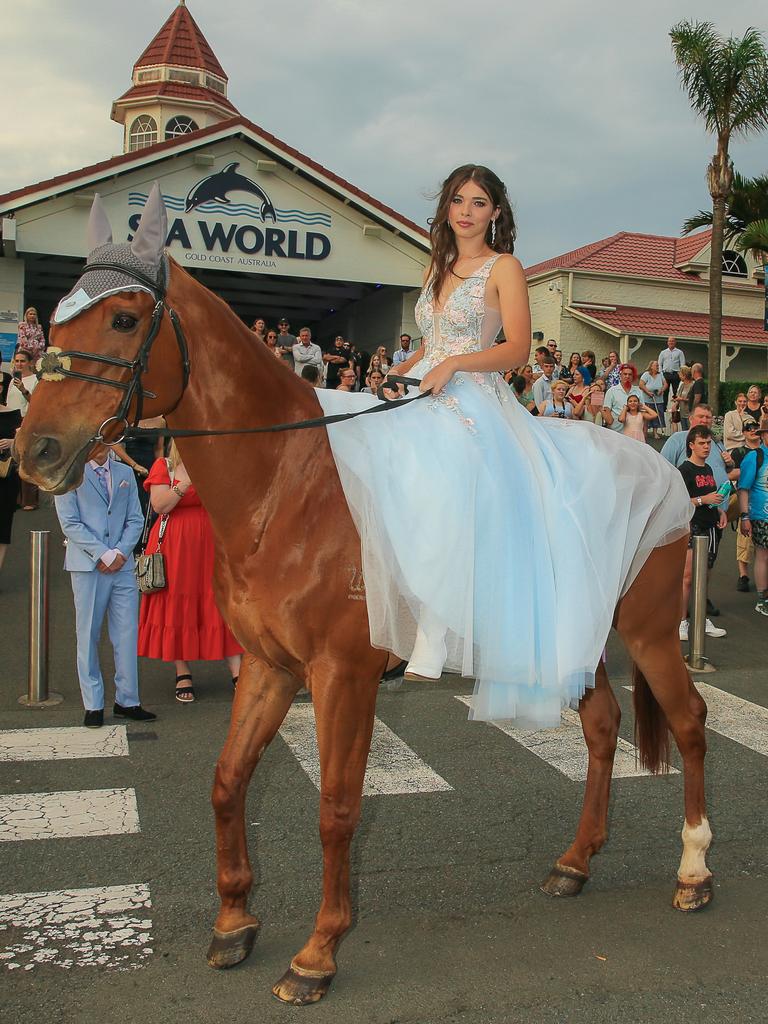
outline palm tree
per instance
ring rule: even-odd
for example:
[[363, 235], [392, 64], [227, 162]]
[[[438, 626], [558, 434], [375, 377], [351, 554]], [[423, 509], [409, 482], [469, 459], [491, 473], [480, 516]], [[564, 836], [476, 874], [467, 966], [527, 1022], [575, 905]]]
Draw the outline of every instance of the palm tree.
[[[768, 219], [768, 174], [748, 179], [734, 170], [732, 189], [726, 203], [726, 213], [724, 227], [724, 244], [729, 245], [733, 244], [749, 225], [759, 221]], [[713, 222], [713, 211], [700, 210], [697, 214], [687, 219], [682, 226], [683, 233], [687, 234], [705, 227], [711, 227]]]
[[739, 249], [752, 252], [756, 259], [768, 264], [768, 217], [753, 221], [747, 225], [736, 244]]
[[714, 412], [718, 414], [722, 325], [722, 256], [727, 202], [733, 188], [734, 174], [729, 149], [731, 138], [761, 131], [768, 127], [768, 59], [762, 33], [751, 27], [742, 38], [729, 37], [724, 39], [710, 22], [682, 21], [670, 31], [673, 55], [678, 67], [681, 83], [688, 94], [692, 108], [701, 117], [708, 132], [716, 136], [716, 151], [707, 169], [707, 182], [713, 205], [709, 292], [709, 311], [710, 321], [708, 363], [709, 395]]

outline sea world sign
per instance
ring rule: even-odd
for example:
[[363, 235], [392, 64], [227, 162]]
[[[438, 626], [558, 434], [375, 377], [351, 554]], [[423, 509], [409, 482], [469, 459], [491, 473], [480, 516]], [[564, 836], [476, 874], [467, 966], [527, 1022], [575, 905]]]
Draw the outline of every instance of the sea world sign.
[[[194, 184], [185, 198], [164, 193], [163, 198], [169, 213], [169, 231], [165, 245], [183, 250], [182, 261], [191, 264], [220, 266], [235, 269], [278, 269], [283, 260], [324, 261], [331, 253], [331, 240], [323, 229], [331, 228], [331, 217], [328, 213], [277, 208], [261, 185], [238, 172], [239, 163], [234, 162]], [[147, 193], [128, 192], [128, 206], [143, 208], [147, 200]], [[130, 232], [136, 232], [142, 213], [134, 212], [128, 218]], [[186, 215], [171, 219], [175, 212]]]

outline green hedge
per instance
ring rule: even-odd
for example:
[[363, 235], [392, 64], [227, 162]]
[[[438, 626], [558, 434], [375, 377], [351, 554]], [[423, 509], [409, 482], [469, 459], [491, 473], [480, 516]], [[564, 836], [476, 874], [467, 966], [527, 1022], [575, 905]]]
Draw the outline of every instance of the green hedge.
[[742, 392], [746, 394], [749, 387], [755, 384], [760, 387], [761, 391], [765, 394], [768, 390], [767, 384], [756, 381], [752, 381], [742, 382], [730, 381], [720, 382], [719, 394], [721, 415], [727, 411], [734, 408], [736, 396]]

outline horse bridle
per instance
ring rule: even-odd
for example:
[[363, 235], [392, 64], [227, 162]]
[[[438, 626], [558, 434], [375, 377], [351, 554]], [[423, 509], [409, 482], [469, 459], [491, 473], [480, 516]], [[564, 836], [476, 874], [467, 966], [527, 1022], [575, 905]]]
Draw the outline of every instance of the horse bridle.
[[[192, 437], [284, 432], [289, 430], [310, 429], [342, 422], [362, 416], [401, 407], [432, 395], [431, 389], [406, 398], [392, 399], [386, 396], [384, 384], [376, 391], [383, 404], [358, 411], [332, 415], [266, 427], [207, 430], [155, 428], [139, 428], [138, 423], [142, 416], [144, 398], [157, 398], [155, 394], [143, 386], [142, 377], [148, 370], [149, 354], [160, 329], [164, 312], [168, 311], [181, 357], [183, 377], [180, 401], [188, 385], [190, 373], [190, 363], [187, 343], [177, 313], [165, 302], [166, 292], [162, 285], [132, 268], [106, 261], [87, 264], [83, 273], [99, 270], [111, 270], [132, 278], [149, 289], [155, 300], [149, 331], [133, 360], [77, 350], [56, 351], [46, 368], [46, 356], [42, 357], [42, 369], [37, 370], [37, 376], [44, 379], [47, 372], [55, 379], [66, 377], [116, 388], [125, 392], [118, 410], [101, 424], [96, 434], [82, 445], [80, 452], [99, 443], [108, 446], [116, 445], [127, 439], [142, 438]], [[130, 381], [121, 381], [73, 370], [69, 364], [73, 357], [131, 371]], [[394, 390], [391, 385], [420, 385], [421, 381], [416, 378], [398, 376], [390, 373], [388, 390]], [[118, 437], [109, 440], [103, 435], [109, 424], [124, 424]], [[131, 425], [128, 416], [133, 399], [136, 398], [136, 411]]]
[[[190, 366], [188, 347], [178, 315], [165, 301], [166, 293], [163, 286], [140, 272], [116, 263], [104, 261], [87, 264], [82, 274], [98, 270], [111, 270], [132, 278], [150, 290], [155, 300], [149, 330], [134, 359], [130, 360], [98, 353], [75, 350], [57, 351], [51, 369], [57, 375], [112, 387], [125, 392], [116, 413], [103, 422], [95, 435], [85, 445], [100, 443], [108, 445], [118, 444], [127, 437], [130, 429], [129, 413], [132, 401], [136, 398], [136, 409], [133, 421], [134, 429], [142, 417], [144, 398], [157, 398], [156, 394], [143, 386], [142, 376], [148, 369], [150, 352], [161, 327], [163, 316], [166, 311], [172, 324], [182, 363], [182, 396], [189, 382]], [[131, 371], [130, 381], [122, 381], [73, 370], [69, 364], [72, 359], [82, 359]], [[109, 424], [125, 424], [117, 439], [109, 441], [105, 438], [104, 433]], [[38, 371], [38, 377], [44, 377], [46, 370], [43, 358], [43, 369]]]

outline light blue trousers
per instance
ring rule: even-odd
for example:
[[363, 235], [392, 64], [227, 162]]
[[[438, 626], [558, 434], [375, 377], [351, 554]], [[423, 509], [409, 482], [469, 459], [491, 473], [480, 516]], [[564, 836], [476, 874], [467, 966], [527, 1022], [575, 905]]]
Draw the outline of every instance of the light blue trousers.
[[115, 701], [122, 706], [139, 706], [137, 645], [138, 635], [138, 591], [133, 571], [122, 571], [115, 574], [104, 574], [98, 571], [71, 571], [76, 617], [77, 651], [77, 667], [83, 703], [86, 710], [101, 710], [104, 706], [104, 685], [99, 662], [98, 647], [105, 615], [108, 620], [108, 633], [114, 651], [115, 669]]

